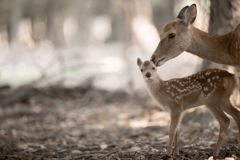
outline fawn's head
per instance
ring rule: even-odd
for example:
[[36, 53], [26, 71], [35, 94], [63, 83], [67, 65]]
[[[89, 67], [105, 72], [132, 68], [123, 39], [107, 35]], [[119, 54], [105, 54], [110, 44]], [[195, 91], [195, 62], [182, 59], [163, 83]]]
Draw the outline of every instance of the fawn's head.
[[137, 60], [137, 65], [138, 65], [140, 70], [142, 73], [144, 80], [148, 81], [151, 80], [155, 79], [157, 75], [157, 68], [154, 63], [150, 61], [144, 61], [143, 63], [139, 57]]
[[151, 61], [155, 63], [157, 65], [155, 66], [160, 66], [170, 59], [171, 59], [179, 55], [184, 51], [187, 50], [190, 45], [191, 41], [191, 37], [190, 26], [195, 20], [197, 13], [196, 5], [194, 3], [193, 5], [184, 7], [179, 13], [177, 17], [174, 21], [169, 22], [164, 28], [161, 34], [160, 35], [160, 39], [161, 39], [154, 53], [152, 54]]

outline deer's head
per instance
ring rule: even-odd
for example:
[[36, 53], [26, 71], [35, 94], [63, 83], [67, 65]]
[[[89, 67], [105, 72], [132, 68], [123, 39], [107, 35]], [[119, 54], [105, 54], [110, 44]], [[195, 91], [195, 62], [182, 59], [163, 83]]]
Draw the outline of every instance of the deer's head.
[[154, 80], [157, 76], [157, 68], [154, 63], [150, 61], [144, 61], [143, 63], [139, 57], [137, 60], [137, 65], [138, 65], [140, 70], [142, 73], [144, 80], [149, 81]]
[[174, 21], [169, 22], [164, 28], [161, 34], [160, 35], [160, 39], [161, 39], [155, 51], [152, 55], [151, 60], [156, 66], [160, 66], [164, 64], [167, 61], [179, 55], [184, 51], [187, 50], [191, 43], [191, 38], [192, 38], [191, 34], [191, 30], [190, 26], [195, 20], [197, 13], [196, 5], [194, 3], [193, 5], [184, 7], [179, 13], [177, 17]]

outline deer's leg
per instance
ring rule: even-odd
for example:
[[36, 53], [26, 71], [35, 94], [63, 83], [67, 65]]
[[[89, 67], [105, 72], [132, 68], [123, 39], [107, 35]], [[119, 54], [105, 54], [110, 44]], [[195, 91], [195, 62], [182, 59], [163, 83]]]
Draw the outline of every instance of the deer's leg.
[[224, 111], [228, 114], [233, 117], [233, 118], [236, 122], [238, 127], [239, 133], [238, 149], [240, 150], [240, 111], [232, 105], [230, 101], [228, 100], [230, 99], [226, 99], [225, 101], [224, 99], [224, 102], [221, 106]]
[[172, 154], [172, 149], [174, 138], [176, 134], [177, 127], [179, 123], [181, 114], [180, 112], [177, 114], [171, 114], [171, 122], [169, 130], [169, 141], [168, 145], [167, 154], [170, 155]]
[[213, 155], [214, 157], [218, 156], [221, 146], [227, 130], [230, 123], [230, 120], [223, 111], [220, 107], [219, 105], [207, 104], [207, 106], [210, 110], [214, 116], [218, 121], [220, 126], [220, 130], [218, 140], [214, 150]]
[[179, 154], [179, 142], [178, 135], [178, 131], [177, 129], [174, 139], [174, 156], [180, 155]]

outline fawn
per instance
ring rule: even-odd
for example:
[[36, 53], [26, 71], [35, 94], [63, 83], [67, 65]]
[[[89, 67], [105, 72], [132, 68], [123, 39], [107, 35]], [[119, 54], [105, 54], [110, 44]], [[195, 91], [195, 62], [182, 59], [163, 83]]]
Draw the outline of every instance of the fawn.
[[[234, 118], [237, 123], [239, 131], [239, 137], [240, 135], [240, 111], [234, 107], [231, 103], [229, 99], [233, 92], [236, 83], [235, 76], [227, 71], [216, 69], [210, 69], [203, 71], [197, 73], [184, 78], [180, 78], [164, 81], [158, 76], [157, 72], [157, 68], [154, 63], [150, 61], [146, 61], [142, 63], [141, 59], [137, 58], [137, 64], [141, 71], [148, 90], [151, 96], [166, 110], [170, 113], [171, 121], [169, 131], [169, 139], [167, 152], [168, 156], [172, 154], [172, 147], [174, 141], [174, 156], [179, 155], [178, 136], [178, 126], [180, 122], [183, 111], [192, 108], [202, 105], [206, 105], [213, 115], [218, 121], [220, 125], [220, 130], [218, 139], [213, 155], [215, 158], [219, 153], [220, 149], [227, 130], [230, 123], [230, 119], [226, 116], [225, 112]], [[238, 144], [238, 149], [240, 149], [240, 141]]]

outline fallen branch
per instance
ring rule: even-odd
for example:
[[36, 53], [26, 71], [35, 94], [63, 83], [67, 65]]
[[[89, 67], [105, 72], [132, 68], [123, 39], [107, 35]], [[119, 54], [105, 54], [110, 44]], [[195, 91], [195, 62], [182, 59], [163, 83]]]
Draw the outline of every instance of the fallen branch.
[[20, 88], [16, 90], [12, 93], [6, 96], [2, 97], [1, 96], [0, 102], [0, 106], [3, 106], [1, 107], [14, 103], [16, 103], [24, 99], [25, 99], [31, 95], [34, 95], [35, 94], [35, 90], [33, 88], [27, 87], [20, 87]]

